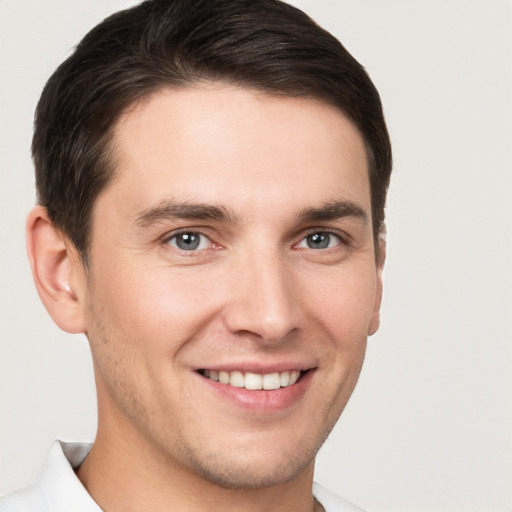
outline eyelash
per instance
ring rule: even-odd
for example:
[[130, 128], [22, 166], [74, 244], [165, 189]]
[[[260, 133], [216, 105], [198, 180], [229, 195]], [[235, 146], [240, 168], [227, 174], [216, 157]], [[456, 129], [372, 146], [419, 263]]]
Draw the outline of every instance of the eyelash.
[[[188, 229], [184, 229], [173, 233], [163, 239], [164, 244], [169, 245], [184, 255], [191, 256], [209, 249], [219, 249], [222, 247], [211, 240], [211, 237], [198, 230]], [[341, 245], [348, 246], [350, 245], [350, 239], [345, 233], [341, 233], [335, 230], [323, 229], [317, 229], [309, 229], [295, 245], [294, 243], [293, 247], [299, 249], [309, 249], [315, 251], [325, 251], [336, 248]], [[210, 246], [205, 248], [183, 249], [171, 243], [174, 240], [183, 235], [195, 235], [207, 239]], [[331, 247], [322, 247], [318, 248], [306, 247], [298, 247], [303, 243], [307, 243], [307, 238], [314, 235], [326, 235], [330, 237], [335, 237], [340, 241]], [[198, 243], [201, 244], [201, 239]]]
[[293, 246], [297, 247], [304, 242], [308, 243], [307, 242], [308, 237], [315, 235], [326, 235], [330, 237], [335, 237], [340, 241], [332, 247], [330, 247], [315, 249], [311, 247], [305, 248], [303, 249], [320, 250], [326, 250], [333, 249], [341, 245], [348, 245], [347, 235], [334, 230], [324, 229], [312, 229], [304, 235], [298, 243]]
[[[190, 255], [213, 248], [219, 248], [211, 239], [209, 236], [197, 230], [188, 229], [184, 229], [165, 237], [163, 241], [166, 245], [168, 245], [179, 251], [180, 253]], [[183, 249], [171, 243], [174, 240], [183, 235], [194, 235], [204, 239], [208, 240], [209, 245], [214, 247], [191, 249]], [[199, 243], [201, 244], [201, 240]]]

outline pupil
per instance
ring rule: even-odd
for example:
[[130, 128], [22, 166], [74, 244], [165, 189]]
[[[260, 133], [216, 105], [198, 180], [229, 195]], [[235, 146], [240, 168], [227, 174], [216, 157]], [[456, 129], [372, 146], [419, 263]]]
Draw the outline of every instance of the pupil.
[[177, 246], [183, 250], [194, 250], [198, 247], [200, 242], [200, 238], [197, 234], [193, 233], [183, 233], [178, 236], [176, 242]]
[[329, 234], [323, 233], [315, 233], [307, 237], [307, 242], [309, 247], [315, 249], [323, 249], [329, 247], [330, 238]]

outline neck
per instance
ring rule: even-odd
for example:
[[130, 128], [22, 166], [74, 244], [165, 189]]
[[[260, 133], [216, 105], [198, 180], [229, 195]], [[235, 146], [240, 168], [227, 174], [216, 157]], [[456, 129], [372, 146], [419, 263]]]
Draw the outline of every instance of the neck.
[[194, 511], [223, 512], [227, 510], [242, 510], [246, 512], [309, 512], [322, 510], [318, 503], [314, 502], [312, 491], [314, 461], [310, 462], [295, 478], [288, 482], [269, 487], [250, 489], [233, 489], [221, 487], [197, 474], [189, 468], [185, 468], [166, 458], [158, 448], [142, 442], [140, 434], [125, 428], [121, 432], [110, 429], [103, 429], [100, 423], [96, 440], [89, 455], [77, 472], [79, 479], [94, 499], [105, 512], [152, 510], [154, 512], [177, 510], [184, 512]]

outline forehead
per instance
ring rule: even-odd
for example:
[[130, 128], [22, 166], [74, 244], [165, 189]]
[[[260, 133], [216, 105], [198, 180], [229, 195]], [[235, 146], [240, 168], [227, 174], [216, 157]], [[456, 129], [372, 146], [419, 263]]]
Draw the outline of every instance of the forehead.
[[177, 199], [228, 204], [232, 209], [253, 208], [254, 212], [284, 206], [292, 198], [298, 205], [341, 198], [358, 201], [369, 210], [370, 204], [367, 163], [365, 147], [357, 128], [337, 109], [320, 101], [273, 96], [234, 86], [211, 85], [184, 89], [165, 89], [152, 94], [126, 111], [115, 126], [113, 143], [117, 177], [109, 188], [111, 194], [140, 209], [171, 196]]

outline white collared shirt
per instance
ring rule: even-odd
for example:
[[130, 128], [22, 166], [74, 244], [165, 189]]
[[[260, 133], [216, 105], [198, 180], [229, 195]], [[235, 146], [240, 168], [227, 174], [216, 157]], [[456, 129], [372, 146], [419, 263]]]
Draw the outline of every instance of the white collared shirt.
[[[56, 441], [52, 448], [48, 459], [35, 482], [30, 486], [8, 495], [0, 499], [0, 512], [101, 512], [101, 509], [88, 493], [76, 475], [74, 469], [80, 465], [89, 453], [92, 445], [87, 443], [69, 443]], [[312, 491], [316, 498], [322, 505], [326, 512], [364, 512], [363, 510], [315, 483]]]

